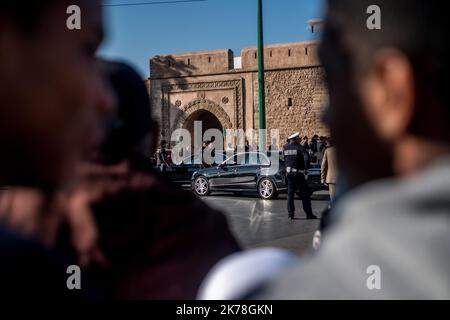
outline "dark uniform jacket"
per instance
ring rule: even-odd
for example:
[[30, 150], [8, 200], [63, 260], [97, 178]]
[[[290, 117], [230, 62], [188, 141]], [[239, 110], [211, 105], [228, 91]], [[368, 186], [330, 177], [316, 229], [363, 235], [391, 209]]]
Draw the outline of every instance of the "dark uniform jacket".
[[298, 170], [305, 170], [306, 168], [305, 164], [304, 151], [303, 147], [300, 145], [295, 143], [285, 144], [283, 151], [284, 158], [285, 160], [285, 164], [287, 168], [289, 167]]

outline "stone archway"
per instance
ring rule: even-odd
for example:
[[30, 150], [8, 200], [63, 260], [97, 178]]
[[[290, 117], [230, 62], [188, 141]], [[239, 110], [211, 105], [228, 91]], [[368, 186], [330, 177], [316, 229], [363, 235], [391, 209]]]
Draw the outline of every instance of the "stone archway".
[[[201, 109], [192, 113], [185, 121], [182, 128], [188, 130], [192, 137], [194, 137], [194, 125], [197, 121], [202, 123], [202, 129], [201, 136], [203, 137], [206, 132], [211, 129], [216, 129], [223, 132], [224, 128], [219, 120], [214, 114], [209, 111]], [[191, 142], [194, 143], [194, 141]]]
[[233, 125], [228, 115], [224, 109], [212, 101], [205, 99], [195, 99], [183, 107], [178, 114], [173, 124], [172, 129], [172, 133], [177, 129], [185, 128], [185, 124], [191, 116], [199, 111], [203, 110], [208, 112], [215, 116], [220, 123], [223, 130], [228, 129], [233, 129]]

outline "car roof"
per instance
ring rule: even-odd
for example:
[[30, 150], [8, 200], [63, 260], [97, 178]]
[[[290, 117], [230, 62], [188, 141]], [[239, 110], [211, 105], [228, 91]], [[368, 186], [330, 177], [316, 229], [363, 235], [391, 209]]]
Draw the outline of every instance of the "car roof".
[[263, 152], [250, 151], [248, 152], [244, 152], [236, 153], [231, 156], [226, 158], [224, 161], [225, 162], [226, 162], [233, 158], [237, 156], [244, 155], [255, 154], [264, 156], [266, 159], [270, 161], [268, 156]]

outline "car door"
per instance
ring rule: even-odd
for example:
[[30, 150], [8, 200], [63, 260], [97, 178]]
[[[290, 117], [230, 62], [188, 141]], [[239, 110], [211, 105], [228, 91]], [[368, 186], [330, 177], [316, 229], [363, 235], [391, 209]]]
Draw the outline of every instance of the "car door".
[[321, 182], [321, 166], [319, 165], [313, 165], [308, 169], [308, 173], [307, 180], [309, 188], [313, 191], [325, 189], [325, 187]]
[[259, 175], [261, 170], [262, 162], [270, 163], [264, 155], [260, 153], [247, 153], [245, 157], [245, 164], [238, 169], [238, 178], [239, 188], [243, 190], [256, 190], [257, 186], [257, 179]]
[[209, 178], [210, 188], [216, 190], [227, 190], [236, 188], [238, 184], [238, 177], [237, 173], [239, 165], [236, 162], [236, 156], [233, 156], [226, 161], [221, 165], [217, 167], [217, 172], [213, 176]]
[[171, 180], [178, 184], [190, 184], [190, 180], [194, 172], [197, 171], [203, 167], [200, 161], [199, 163], [194, 156], [190, 156], [190, 157], [183, 159], [182, 163], [178, 165], [174, 165], [170, 167], [171, 175]]

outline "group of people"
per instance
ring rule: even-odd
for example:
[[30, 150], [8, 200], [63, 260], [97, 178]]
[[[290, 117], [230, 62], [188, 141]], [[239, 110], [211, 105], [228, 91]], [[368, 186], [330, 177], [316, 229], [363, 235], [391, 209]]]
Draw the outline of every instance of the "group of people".
[[[191, 147], [189, 146], [179, 151], [178, 160], [185, 161], [189, 161], [189, 164], [198, 160], [198, 161], [203, 162], [204, 165], [208, 165], [203, 156], [206, 150], [213, 158], [216, 153], [214, 141], [215, 143], [215, 139], [213, 139], [208, 141], [204, 141], [201, 146]], [[161, 140], [159, 149], [156, 150], [153, 157], [150, 158], [154, 165], [160, 172], [165, 173], [167, 168], [171, 167], [174, 163], [173, 154], [172, 155], [173, 149], [169, 148], [169, 144], [165, 139]], [[235, 151], [227, 149], [224, 154], [228, 154], [230, 152], [235, 152]]]
[[314, 154], [316, 163], [320, 158], [321, 174], [321, 183], [328, 186], [330, 198], [332, 203], [336, 195], [338, 174], [336, 154], [333, 139], [329, 138], [321, 137], [319, 143], [317, 134], [313, 138], [311, 144], [305, 143], [308, 137], [301, 139], [299, 131], [289, 137], [286, 144], [283, 148], [282, 155], [286, 165], [286, 177], [288, 193], [287, 202], [288, 218], [293, 220], [295, 216], [295, 203], [294, 205], [295, 193], [298, 191], [303, 204], [303, 208], [306, 215], [307, 219], [318, 219], [313, 213], [311, 205], [311, 195], [306, 178], [308, 170], [314, 162], [311, 158], [311, 154]]
[[[103, 37], [101, 0], [76, 0], [83, 15], [83, 26], [79, 31], [66, 28], [67, 7], [75, 1], [42, 0], [28, 3], [25, 12], [22, 3], [7, 0], [0, 5], [0, 295], [5, 298], [78, 299], [194, 299], [202, 287], [205, 299], [215, 297], [213, 288], [222, 293], [233, 286], [227, 298], [278, 299], [351, 298], [363, 299], [450, 298], [450, 256], [448, 248], [450, 233], [450, 111], [446, 81], [449, 70], [446, 12], [439, 1], [379, 0], [377, 4], [383, 8], [383, 30], [366, 29], [367, 7], [373, 3], [368, 0], [329, 0], [320, 52], [330, 96], [330, 106], [325, 119], [334, 137], [339, 171], [339, 196], [331, 212], [332, 222], [324, 235], [321, 250], [300, 262], [287, 256], [242, 251], [230, 231], [223, 214], [209, 207], [189, 192], [176, 188], [148, 164], [148, 156], [156, 151], [158, 124], [152, 120], [146, 88], [136, 72], [124, 64], [97, 60], [95, 53]], [[300, 138], [297, 134], [284, 149], [292, 181], [301, 183]], [[81, 268], [82, 285], [79, 289], [68, 286], [68, 268], [75, 265]], [[366, 277], [374, 265], [382, 273], [379, 285], [371, 286]], [[302, 204], [309, 217], [314, 218], [307, 201]], [[262, 270], [256, 281], [254, 270]]]
[[326, 148], [326, 144], [328, 139], [330, 139], [324, 136], [322, 136], [314, 135], [310, 143], [308, 137], [304, 136], [300, 144], [302, 145], [304, 149], [307, 153], [308, 158], [309, 157], [308, 161], [312, 163], [319, 163], [319, 165], [322, 161], [324, 152]]

